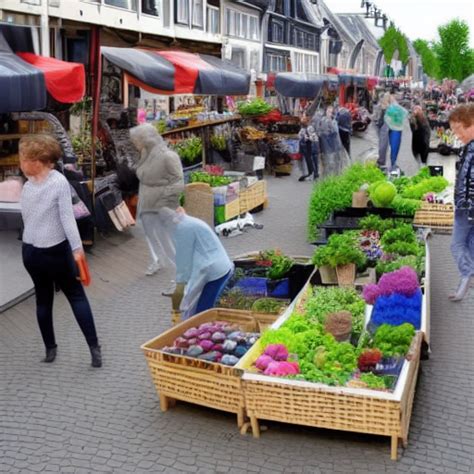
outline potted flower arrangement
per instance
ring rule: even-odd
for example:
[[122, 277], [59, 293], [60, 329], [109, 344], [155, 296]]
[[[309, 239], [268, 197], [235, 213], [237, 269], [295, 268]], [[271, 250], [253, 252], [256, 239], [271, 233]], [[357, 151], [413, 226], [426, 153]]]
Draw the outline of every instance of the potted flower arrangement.
[[333, 284], [337, 284], [337, 277], [336, 270], [329, 263], [329, 258], [331, 254], [332, 250], [327, 244], [318, 248], [315, 252], [312, 259], [313, 264], [317, 267], [321, 278], [322, 283], [328, 285]]

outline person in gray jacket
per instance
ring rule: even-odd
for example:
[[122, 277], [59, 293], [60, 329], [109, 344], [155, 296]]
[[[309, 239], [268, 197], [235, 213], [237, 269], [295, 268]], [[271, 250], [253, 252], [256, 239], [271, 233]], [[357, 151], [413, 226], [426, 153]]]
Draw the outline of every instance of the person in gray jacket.
[[142, 223], [152, 260], [145, 274], [152, 275], [159, 269], [160, 263], [166, 266], [173, 266], [175, 250], [170, 237], [158, 224], [157, 213], [163, 207], [175, 209], [179, 206], [179, 198], [184, 189], [184, 181], [182, 165], [178, 154], [169, 148], [154, 126], [147, 124], [143, 124], [130, 129], [130, 139], [140, 153], [140, 158], [137, 164], [136, 172], [139, 183], [138, 216]]

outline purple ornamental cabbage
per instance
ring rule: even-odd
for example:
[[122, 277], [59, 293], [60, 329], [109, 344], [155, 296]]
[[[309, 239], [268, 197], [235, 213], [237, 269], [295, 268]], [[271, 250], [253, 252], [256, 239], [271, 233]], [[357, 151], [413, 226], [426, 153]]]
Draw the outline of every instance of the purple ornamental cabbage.
[[288, 358], [289, 354], [287, 349], [285, 345], [281, 344], [272, 344], [268, 346], [267, 346], [264, 352], [265, 355], [269, 355], [271, 357], [276, 361], [286, 361]]

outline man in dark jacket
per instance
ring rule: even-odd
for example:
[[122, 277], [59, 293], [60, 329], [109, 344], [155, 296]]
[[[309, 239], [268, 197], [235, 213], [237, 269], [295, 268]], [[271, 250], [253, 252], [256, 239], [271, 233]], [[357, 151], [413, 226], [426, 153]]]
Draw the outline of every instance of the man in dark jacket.
[[454, 133], [465, 146], [459, 165], [455, 188], [455, 216], [451, 250], [458, 267], [461, 277], [457, 292], [449, 296], [452, 301], [459, 301], [463, 299], [469, 289], [471, 279], [474, 275], [474, 104], [462, 104], [452, 111], [449, 120], [451, 129]]

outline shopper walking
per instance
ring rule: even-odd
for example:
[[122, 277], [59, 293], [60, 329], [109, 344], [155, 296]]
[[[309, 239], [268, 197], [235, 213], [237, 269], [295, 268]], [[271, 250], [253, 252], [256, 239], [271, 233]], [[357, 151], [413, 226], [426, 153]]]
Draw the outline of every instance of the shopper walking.
[[420, 163], [426, 165], [428, 157], [431, 133], [431, 128], [421, 106], [415, 105], [412, 110], [412, 114], [409, 121], [412, 134], [412, 151], [413, 155], [420, 165]]
[[449, 119], [451, 130], [465, 146], [460, 164], [455, 186], [455, 215], [451, 251], [460, 273], [460, 282], [456, 292], [448, 297], [453, 301], [462, 301], [469, 289], [470, 283], [474, 274], [474, 104], [460, 104], [450, 115]]
[[350, 158], [350, 146], [352, 131], [352, 116], [350, 110], [344, 107], [338, 109], [336, 116], [336, 120], [338, 125], [339, 135], [342, 143]]
[[98, 341], [92, 311], [82, 285], [78, 280], [75, 259], [83, 259], [84, 255], [81, 240], [73, 212], [71, 192], [69, 184], [64, 176], [53, 168], [61, 156], [61, 149], [58, 143], [53, 137], [45, 135], [37, 135], [29, 137], [23, 137], [19, 144], [20, 168], [28, 180], [24, 185], [21, 198], [22, 217], [24, 224], [22, 256], [24, 265], [33, 280], [36, 296], [36, 310], [38, 323], [46, 350], [46, 356], [42, 361], [50, 363], [56, 359], [57, 347], [53, 326], [53, 304], [55, 287], [60, 288], [64, 293], [70, 304], [75, 317], [84, 335], [91, 352], [93, 367], [101, 367], [102, 361], [101, 351]]
[[304, 115], [301, 119], [301, 128], [298, 135], [299, 141], [299, 152], [306, 162], [307, 174], [303, 175], [299, 178], [299, 181], [304, 181], [309, 178], [317, 179], [319, 175], [318, 157], [319, 153], [319, 141], [318, 136], [310, 122], [310, 118]]
[[392, 98], [389, 92], [385, 92], [382, 96], [374, 111], [373, 121], [376, 128], [379, 143], [378, 150], [378, 157], [377, 164], [379, 168], [384, 169], [386, 168], [386, 160], [389, 143], [389, 129], [384, 120], [385, 113], [392, 101]]
[[391, 103], [384, 113], [384, 123], [388, 126], [389, 132], [390, 153], [391, 169], [393, 172], [397, 167], [397, 160], [401, 144], [402, 135], [405, 119], [409, 113], [403, 107], [398, 104], [393, 96], [391, 98]]
[[170, 238], [158, 225], [157, 213], [160, 208], [165, 207], [176, 209], [179, 205], [179, 198], [184, 189], [183, 171], [180, 159], [176, 152], [170, 150], [163, 139], [151, 124], [143, 124], [130, 129], [130, 139], [140, 153], [140, 158], [137, 164], [136, 173], [140, 183], [139, 188], [138, 215], [142, 223], [152, 260], [146, 271], [146, 275], [152, 275], [158, 271], [161, 262], [164, 266], [173, 265], [175, 250]]
[[188, 318], [195, 314], [214, 307], [216, 302], [233, 272], [234, 265], [228, 256], [221, 242], [212, 228], [202, 220], [186, 215], [182, 208], [177, 211], [164, 207], [159, 210], [158, 217], [160, 224], [172, 237], [176, 250], [176, 288], [172, 296], [173, 310], [182, 310], [184, 318]]

